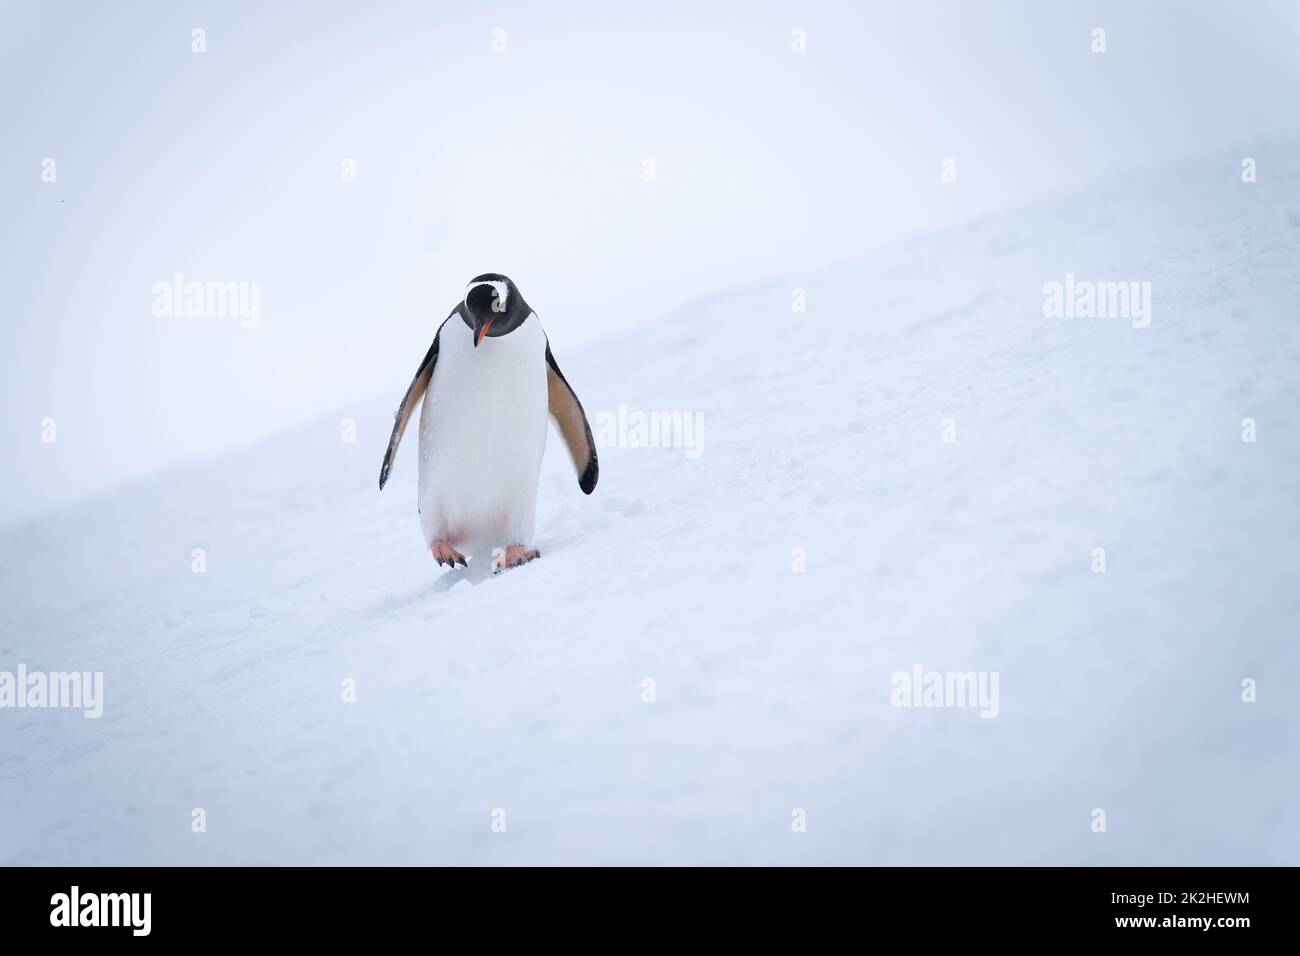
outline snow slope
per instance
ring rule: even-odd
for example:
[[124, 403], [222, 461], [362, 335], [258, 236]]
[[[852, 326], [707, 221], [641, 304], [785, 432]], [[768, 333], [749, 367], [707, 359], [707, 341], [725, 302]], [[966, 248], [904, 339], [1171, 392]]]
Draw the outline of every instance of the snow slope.
[[[901, 244], [863, 261], [718, 296], [585, 351], [551, 344], [588, 410], [699, 411], [705, 427], [700, 458], [672, 448], [604, 448], [598, 491], [582, 497], [554, 432], [548, 444], [537, 523], [543, 560], [498, 578], [439, 570], [420, 549], [411, 436], [382, 495], [375, 482], [393, 411], [436, 321], [412, 318], [410, 341], [394, 342], [392, 392], [236, 457], [161, 476], [0, 536], [0, 669], [103, 670], [106, 711], [98, 721], [72, 711], [0, 710], [0, 863], [760, 863], [1300, 863], [1297, 598], [1300, 143], [1259, 148], [1260, 182], [1242, 185], [1235, 155], [1118, 177], [1074, 195]], [[1066, 277], [1152, 282], [1153, 321], [1044, 318], [1043, 285]], [[922, 668], [999, 674], [999, 714], [891, 706], [891, 674]], [[340, 419], [356, 419], [358, 442], [342, 442]], [[807, 290], [808, 312], [791, 313], [793, 288]], [[1257, 680], [1258, 702], [1241, 702], [1244, 678]], [[191, 832], [192, 809], [206, 810], [207, 832]], [[196, 547], [206, 549], [207, 573], [190, 570]], [[1245, 417], [1257, 421], [1257, 442], [1241, 441]], [[1093, 548], [1105, 548], [1107, 572], [1093, 573]], [[1106, 810], [1106, 833], [1092, 832], [1093, 808]], [[806, 810], [806, 833], [791, 829], [793, 809]], [[356, 703], [342, 702], [343, 680], [356, 681]]]

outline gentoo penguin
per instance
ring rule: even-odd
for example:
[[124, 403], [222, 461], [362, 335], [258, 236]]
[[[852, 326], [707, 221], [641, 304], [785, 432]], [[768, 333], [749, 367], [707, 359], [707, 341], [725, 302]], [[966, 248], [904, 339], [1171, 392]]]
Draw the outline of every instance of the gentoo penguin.
[[423, 397], [419, 431], [418, 507], [425, 543], [439, 564], [468, 566], [466, 557], [505, 547], [493, 564], [493, 571], [519, 566], [541, 555], [529, 545], [533, 536], [538, 478], [546, 439], [548, 409], [573, 458], [582, 492], [592, 494], [598, 479], [597, 452], [583, 407], [559, 368], [538, 318], [509, 277], [490, 273], [472, 278], [462, 299], [441, 324], [398, 409], [379, 479], [379, 489], [385, 487], [396, 452], [415, 406]]

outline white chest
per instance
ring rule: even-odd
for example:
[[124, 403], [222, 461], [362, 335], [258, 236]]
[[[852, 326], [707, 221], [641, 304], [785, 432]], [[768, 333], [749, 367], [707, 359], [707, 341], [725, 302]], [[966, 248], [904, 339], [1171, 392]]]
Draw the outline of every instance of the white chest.
[[513, 528], [531, 524], [535, 506], [537, 482], [547, 431], [547, 388], [544, 332], [535, 313], [507, 336], [484, 338], [478, 349], [473, 346], [471, 330], [455, 317], [444, 326], [439, 341], [439, 356], [421, 412], [419, 442], [419, 486], [420, 510], [427, 537], [471, 535], [503, 525]]

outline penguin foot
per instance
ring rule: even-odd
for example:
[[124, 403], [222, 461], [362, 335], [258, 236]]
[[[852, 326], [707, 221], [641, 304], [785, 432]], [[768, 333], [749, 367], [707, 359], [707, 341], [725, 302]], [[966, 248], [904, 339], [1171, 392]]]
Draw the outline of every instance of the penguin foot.
[[536, 549], [530, 549], [520, 544], [511, 544], [503, 553], [498, 549], [493, 556], [492, 568], [494, 574], [510, 568], [518, 567], [540, 557], [540, 551]]
[[454, 568], [458, 564], [463, 567], [467, 567], [468, 562], [464, 555], [453, 548], [447, 541], [436, 540], [432, 542], [431, 551], [438, 564], [441, 566], [445, 563], [447, 567]]

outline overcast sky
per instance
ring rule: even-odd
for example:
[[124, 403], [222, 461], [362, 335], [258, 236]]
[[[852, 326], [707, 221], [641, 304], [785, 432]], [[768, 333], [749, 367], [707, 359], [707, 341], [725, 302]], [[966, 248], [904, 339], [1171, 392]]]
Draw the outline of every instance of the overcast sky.
[[[700, 295], [772, 276], [797, 277], [887, 243], [1131, 167], [1251, 144], [1295, 129], [1300, 79], [1300, 5], [1285, 2], [1051, 3], [1032, 2], [778, 3], [29, 3], [4, 0], [0, 47], [0, 253], [4, 283], [0, 520], [11, 521], [172, 463], [207, 457], [373, 396], [397, 402], [436, 328], [476, 272], [507, 272], [540, 314], [560, 359], [584, 342], [666, 314]], [[258, 282], [261, 320], [158, 318], [152, 289], [180, 272], [189, 280]], [[1106, 29], [1106, 53], [1090, 52], [1092, 28]], [[941, 183], [941, 161], [955, 159], [957, 183]], [[56, 443], [41, 442], [44, 420], [56, 422]], [[195, 28], [205, 30], [206, 53], [193, 52]], [[793, 50], [795, 30], [806, 31], [806, 53]]]

